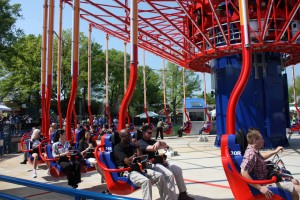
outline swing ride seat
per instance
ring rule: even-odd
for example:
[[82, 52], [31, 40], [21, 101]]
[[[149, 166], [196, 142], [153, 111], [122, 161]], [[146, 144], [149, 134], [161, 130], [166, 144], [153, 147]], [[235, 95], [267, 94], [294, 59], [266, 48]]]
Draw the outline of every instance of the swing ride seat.
[[81, 173], [85, 173], [89, 172], [94, 171], [96, 170], [95, 166], [94, 166], [89, 163], [84, 159], [81, 159], [81, 163], [80, 161], [81, 165]]
[[204, 127], [203, 128], [203, 132], [204, 132], [209, 134], [211, 132], [212, 126], [212, 121], [209, 121], [207, 125]]
[[51, 144], [52, 143], [54, 143], [55, 134], [57, 133], [57, 130], [53, 131], [50, 135]]
[[53, 157], [52, 150], [52, 144], [49, 144], [45, 146], [45, 151], [47, 155], [47, 158], [51, 160], [47, 162], [47, 164], [49, 169], [50, 175], [53, 177], [57, 177], [55, 178], [61, 177], [65, 175], [62, 171], [62, 169], [58, 163], [58, 160]]
[[[164, 125], [164, 133], [167, 134], [171, 134], [172, 132], [172, 122], [165, 122], [168, 124]], [[166, 127], [168, 128], [165, 128]]]
[[190, 134], [190, 133], [192, 129], [192, 123], [188, 121], [189, 122], [185, 122], [184, 125], [185, 128], [184, 131], [185, 134]]
[[[250, 185], [250, 184], [267, 184], [276, 182], [276, 176], [272, 177], [272, 179], [268, 180], [252, 180], [244, 178], [240, 173], [240, 165], [243, 159], [243, 155], [242, 153], [244, 149], [241, 146], [245, 146], [245, 142], [241, 145], [237, 141], [238, 137], [240, 139], [243, 137], [231, 134], [226, 134], [222, 136], [221, 150], [222, 160], [223, 167], [225, 172], [233, 194], [236, 199], [256, 199], [263, 200], [267, 199], [260, 191]], [[280, 188], [274, 187], [268, 187], [273, 193], [272, 199], [292, 200], [291, 194], [287, 191]], [[237, 135], [241, 133], [237, 133]], [[245, 135], [243, 136], [245, 139]]]
[[130, 133], [134, 133], [135, 131], [135, 127], [133, 123], [130, 123], [129, 129], [130, 131]]
[[[29, 164], [33, 164], [34, 157], [33, 159], [32, 154], [32, 149], [30, 149], [30, 144], [31, 132], [26, 132], [28, 133], [24, 133], [22, 137], [20, 142], [21, 146], [21, 151], [25, 153], [26, 152], [28, 153], [27, 160], [27, 161]], [[38, 164], [44, 163], [39, 154], [38, 157]], [[25, 149], [22, 147], [26, 146], [26, 149]]]
[[151, 130], [154, 130], [154, 125], [155, 124], [151, 123], [150, 122], [149, 127]]
[[300, 125], [299, 121], [297, 122], [293, 124], [292, 123], [290, 130], [291, 128], [291, 131], [295, 132], [300, 130]]
[[105, 141], [104, 145], [98, 145], [95, 151], [97, 162], [97, 163], [102, 169], [104, 173], [106, 181], [107, 187], [107, 188], [111, 193], [119, 195], [126, 195], [130, 194], [135, 191], [138, 187], [133, 184], [128, 177], [121, 176], [122, 172], [124, 172], [130, 170], [130, 168], [117, 168], [116, 163], [115, 165], [114, 153], [112, 147], [112, 139], [111, 141], [112, 135], [108, 133], [105, 137], [104, 141]]
[[[33, 165], [33, 161], [34, 159], [32, 155], [33, 153], [31, 148], [28, 152], [27, 162], [32, 165]], [[38, 165], [44, 163], [45, 163], [42, 159], [39, 153], [38, 154]], [[27, 150], [28, 148], [29, 150], [30, 141], [29, 139], [26, 143]]]

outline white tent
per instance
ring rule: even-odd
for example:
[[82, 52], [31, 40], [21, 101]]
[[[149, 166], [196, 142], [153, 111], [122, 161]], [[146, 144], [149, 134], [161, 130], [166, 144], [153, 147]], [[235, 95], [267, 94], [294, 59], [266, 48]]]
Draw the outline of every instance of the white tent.
[[[289, 109], [291, 111], [297, 112], [296, 107], [294, 106], [290, 106]], [[300, 109], [299, 106], [298, 108]]]
[[8, 107], [4, 105], [0, 105], [0, 111], [11, 111], [11, 108]]
[[216, 117], [216, 109], [215, 109], [211, 111], [210, 112], [212, 117]]
[[[147, 111], [149, 117], [153, 117], [160, 116], [156, 113], [151, 111]], [[145, 118], [143, 119], [147, 118], [145, 111], [144, 113], [142, 113], [138, 115], [134, 116], [136, 117], [140, 117], [141, 119]]]

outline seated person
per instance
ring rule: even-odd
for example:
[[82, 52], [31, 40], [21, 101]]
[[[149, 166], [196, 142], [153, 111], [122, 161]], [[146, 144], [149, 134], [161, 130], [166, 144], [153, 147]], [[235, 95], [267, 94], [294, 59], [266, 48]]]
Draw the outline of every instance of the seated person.
[[68, 158], [71, 154], [69, 150], [70, 146], [70, 142], [66, 141], [64, 130], [60, 129], [56, 132], [59, 136], [59, 141], [54, 143], [52, 147], [52, 153], [54, 158], [59, 158], [58, 163], [62, 169], [62, 170], [67, 176], [68, 181], [68, 185], [73, 186], [71, 187], [76, 188], [78, 187], [78, 183], [81, 182], [81, 175], [80, 162], [75, 159], [71, 159], [71, 162]]
[[82, 157], [90, 166], [95, 167], [99, 174], [103, 175], [102, 176], [101, 182], [104, 183], [105, 181], [105, 180], [102, 169], [97, 165], [97, 162], [94, 155], [94, 149], [97, 145], [95, 141], [96, 140], [92, 140], [90, 131], [85, 131], [85, 134], [79, 142], [78, 149], [78, 153], [79, 151]]
[[203, 126], [202, 127], [199, 131], [199, 135], [202, 135], [202, 132], [205, 130], [209, 129], [211, 124], [209, 121], [205, 121], [204, 123], [203, 121]]
[[[175, 178], [179, 192], [178, 200], [193, 200], [194, 198], [189, 197], [186, 192], [187, 189], [183, 179], [183, 176], [181, 168], [176, 165], [163, 162], [165, 163], [157, 163], [153, 165], [152, 169], [165, 175], [164, 177], [165, 177], [171, 195], [171, 199], [177, 199], [174, 178]], [[169, 147], [165, 142], [153, 140], [151, 138], [153, 130], [148, 126], [146, 125], [147, 126], [143, 126], [142, 131], [143, 132], [142, 139], [138, 141], [138, 144], [144, 154], [148, 154], [148, 156], [149, 160], [153, 159], [157, 154], [159, 149], [164, 149]]]
[[[241, 175], [248, 179], [253, 180], [253, 178], [249, 175], [252, 174], [259, 180], [264, 180], [268, 179], [268, 173], [267, 166], [265, 160], [276, 154], [281, 151], [283, 151], [283, 147], [279, 146], [274, 151], [264, 152], [262, 155], [259, 150], [263, 147], [264, 143], [263, 138], [261, 134], [257, 129], [252, 128], [248, 130], [247, 136], [248, 146], [245, 152], [241, 166]], [[293, 178], [292, 181], [287, 181], [279, 182], [271, 184], [268, 186], [278, 187], [282, 188], [290, 192], [292, 195], [293, 200], [299, 199], [300, 189], [299, 182]], [[273, 194], [268, 188], [267, 185], [250, 184], [257, 189], [268, 198], [271, 199]]]
[[56, 123], [52, 123], [50, 126], [49, 130], [48, 134], [49, 132], [49, 137], [51, 141], [52, 144], [53, 142], [53, 138], [55, 133], [57, 129], [57, 124]]
[[97, 137], [99, 136], [99, 132], [97, 130], [97, 126], [96, 125], [92, 125], [91, 127], [90, 125], [90, 129], [91, 137], [94, 141], [100, 138]]
[[[166, 184], [162, 174], [154, 171], [150, 169], [147, 169], [146, 173], [142, 174], [143, 173], [136, 171], [130, 171], [128, 177], [136, 186], [141, 187], [144, 200], [152, 200], [152, 188], [151, 183], [156, 183], [159, 190], [160, 195], [162, 199], [173, 199], [170, 197], [169, 190]], [[122, 129], [119, 134], [120, 138], [121, 138], [121, 142], [114, 147], [114, 154], [116, 161], [117, 167], [121, 168], [130, 166], [133, 160], [137, 156], [141, 156], [142, 153], [138, 145], [136, 140], [133, 140], [133, 145], [130, 144], [131, 139], [131, 135], [129, 129]]]
[[30, 144], [29, 149], [32, 149], [31, 155], [33, 158], [33, 178], [37, 178], [37, 174], [36, 170], [38, 163], [39, 150], [38, 147], [42, 140], [41, 135], [41, 131], [38, 129], [34, 129], [31, 136]]

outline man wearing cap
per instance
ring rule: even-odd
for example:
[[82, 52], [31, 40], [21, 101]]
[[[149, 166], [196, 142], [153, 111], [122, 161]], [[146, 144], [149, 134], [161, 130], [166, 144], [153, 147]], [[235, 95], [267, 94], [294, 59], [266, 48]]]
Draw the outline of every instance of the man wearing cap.
[[[187, 189], [183, 179], [182, 169], [176, 165], [167, 163], [163, 161], [159, 163], [155, 161], [153, 165], [152, 164], [152, 169], [159, 172], [163, 174], [166, 181], [170, 190], [171, 198], [173, 200], [173, 199], [177, 199], [175, 185], [175, 179], [176, 181], [179, 192], [178, 200], [193, 200], [194, 198], [189, 197], [186, 192]], [[165, 142], [161, 141], [152, 140], [151, 138], [153, 130], [147, 125], [145, 125], [142, 129], [142, 139], [138, 141], [138, 144], [143, 154], [148, 154], [148, 159], [151, 160], [157, 160], [156, 157], [158, 154], [158, 150], [161, 149], [168, 149], [169, 147]]]

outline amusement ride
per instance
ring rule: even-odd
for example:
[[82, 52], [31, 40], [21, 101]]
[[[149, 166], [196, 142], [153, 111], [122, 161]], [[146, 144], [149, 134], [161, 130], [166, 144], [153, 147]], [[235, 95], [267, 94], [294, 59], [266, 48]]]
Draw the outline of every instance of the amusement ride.
[[[106, 41], [110, 35], [130, 44], [130, 71], [129, 82], [120, 107], [118, 130], [125, 128], [128, 107], [135, 89], [137, 79], [138, 47], [163, 58], [163, 68], [165, 59], [183, 68], [205, 73], [210, 73], [214, 76], [217, 117], [216, 122], [217, 132], [215, 146], [220, 147], [223, 167], [235, 199], [266, 199], [261, 193], [249, 184], [261, 184], [274, 183], [276, 179], [264, 180], [250, 180], [240, 176], [239, 167], [241, 162], [243, 145], [237, 141], [238, 129], [245, 133], [249, 127], [257, 127], [262, 134], [266, 147], [288, 146], [285, 129], [290, 127], [287, 88], [287, 76], [284, 72], [285, 67], [296, 64], [300, 62], [300, 10], [300, 1], [294, 0], [287, 1], [281, 0], [171, 0], [109, 0], [105, 1], [83, 0], [60, 0], [61, 12], [64, 5], [73, 7], [73, 38], [71, 71], [72, 85], [66, 117], [66, 128], [67, 140], [71, 141], [71, 124], [72, 114], [75, 110], [74, 103], [75, 102], [79, 71], [79, 29], [80, 19], [88, 22], [90, 26], [107, 34]], [[52, 85], [52, 61], [54, 14], [54, 0], [44, 0], [44, 12], [41, 85], [42, 91], [42, 110], [43, 114], [42, 127], [43, 132], [47, 133], [50, 124], [49, 115]], [[128, 194], [137, 188], [127, 179], [117, 175], [129, 169], [117, 169], [112, 159], [113, 151], [110, 133], [102, 136], [102, 144], [96, 148], [94, 153], [99, 166], [103, 169], [109, 191], [115, 194]], [[275, 199], [291, 199], [291, 195], [282, 189], [271, 188]], [[168, 122], [170, 122], [166, 109], [165, 91], [164, 93], [164, 108]], [[108, 98], [105, 112], [109, 115]], [[43, 161], [54, 161], [50, 156]], [[105, 63], [108, 71], [108, 56]], [[244, 133], [238, 137], [244, 139]], [[89, 108], [89, 115], [91, 119], [91, 112]], [[49, 61], [46, 66], [46, 57]], [[108, 76], [105, 81], [108, 85]], [[145, 99], [145, 112], [147, 112]], [[126, 68], [126, 60], [123, 67]], [[172, 124], [168, 129], [172, 130]], [[46, 133], [45, 139], [49, 139]]]

